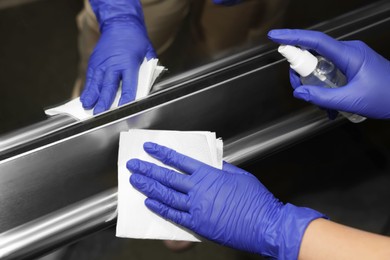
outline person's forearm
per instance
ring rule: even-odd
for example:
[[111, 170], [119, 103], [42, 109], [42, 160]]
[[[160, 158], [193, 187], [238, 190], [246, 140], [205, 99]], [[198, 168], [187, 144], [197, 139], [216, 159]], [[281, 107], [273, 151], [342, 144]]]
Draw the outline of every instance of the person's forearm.
[[390, 238], [341, 225], [331, 221], [323, 219], [317, 219], [310, 223], [303, 237], [299, 254], [299, 260], [306, 260], [317, 259], [315, 260], [330, 259], [334, 260], [341, 259], [390, 259]]

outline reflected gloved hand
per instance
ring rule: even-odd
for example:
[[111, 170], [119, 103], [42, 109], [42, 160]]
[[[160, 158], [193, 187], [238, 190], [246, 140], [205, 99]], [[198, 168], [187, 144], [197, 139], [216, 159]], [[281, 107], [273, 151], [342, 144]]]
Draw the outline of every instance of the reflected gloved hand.
[[348, 80], [348, 84], [342, 87], [334, 89], [314, 86], [301, 85], [299, 78], [293, 71], [290, 71], [290, 79], [291, 83], [294, 88], [294, 96], [313, 103], [321, 107], [354, 113], [371, 118], [384, 119], [390, 118], [390, 62], [370, 48], [364, 43], [360, 41], [338, 41], [320, 32], [305, 30], [295, 30], [283, 29], [283, 30], [271, 30], [268, 35], [271, 40], [282, 44], [295, 45], [316, 51], [317, 53], [333, 62], [346, 76]]
[[135, 99], [138, 77], [139, 68], [145, 57], [149, 59], [157, 56], [149, 40], [144, 22], [142, 7], [139, 0], [115, 0], [111, 1], [101, 0], [91, 0], [90, 2], [100, 25], [101, 36], [89, 60], [85, 87], [80, 99], [85, 109], [90, 109], [94, 108], [94, 114], [100, 113], [110, 108], [119, 87], [120, 81], [122, 81], [122, 91], [119, 106]]
[[226, 6], [239, 4], [240, 2], [241, 4], [242, 0], [213, 0], [213, 3], [219, 5], [226, 5]]
[[191, 230], [208, 239], [227, 246], [246, 251], [253, 252], [281, 259], [296, 259], [303, 234], [308, 224], [315, 219], [324, 216], [311, 209], [297, 207], [290, 204], [283, 204], [277, 199], [260, 183], [256, 177], [247, 172], [228, 163], [224, 163], [222, 170], [217, 169], [165, 147], [152, 143], [145, 143], [144, 148], [147, 153], [166, 164], [183, 172], [184, 174], [143, 161], [136, 159], [128, 160], [127, 167], [133, 173], [129, 179], [133, 186], [142, 192], [148, 197], [145, 201], [146, 206], [156, 213]]

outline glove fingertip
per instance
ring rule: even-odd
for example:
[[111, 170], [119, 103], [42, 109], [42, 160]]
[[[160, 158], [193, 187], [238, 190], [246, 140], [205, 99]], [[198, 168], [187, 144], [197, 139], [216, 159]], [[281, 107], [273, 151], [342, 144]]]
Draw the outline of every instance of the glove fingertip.
[[153, 51], [149, 51], [146, 55], [145, 58], [146, 56], [147, 61], [148, 61], [157, 57], [157, 55], [154, 51], [153, 49]]
[[141, 184], [142, 177], [140, 177], [141, 175], [136, 174], [132, 174], [129, 178], [129, 180], [130, 184], [136, 188], [139, 188], [140, 182]]
[[104, 112], [110, 109], [111, 105], [113, 102], [115, 95], [115, 90], [116, 89], [107, 87], [100, 93], [99, 100], [98, 100], [94, 109], [94, 115]]
[[145, 150], [145, 151], [150, 152], [156, 152], [158, 149], [157, 144], [152, 142], [145, 142], [143, 146]]
[[131, 159], [127, 161], [126, 166], [130, 171], [132, 170], [134, 171], [139, 169], [139, 159]]
[[310, 101], [310, 92], [305, 88], [301, 86], [301, 87], [296, 88], [293, 93], [294, 97], [297, 98], [302, 99], [308, 102]]
[[80, 100], [82, 104], [83, 108], [88, 110], [93, 108], [93, 102], [90, 102], [92, 101], [88, 98], [84, 98], [86, 99], [80, 99]]
[[295, 89], [302, 85], [300, 79], [300, 78], [294, 70], [290, 69], [289, 76], [290, 82], [293, 88], [294, 89]]
[[105, 112], [107, 110], [103, 104], [99, 103], [95, 106], [93, 113], [95, 115]]
[[145, 151], [149, 154], [153, 156], [155, 158], [159, 160], [164, 160], [166, 157], [172, 150], [166, 147], [164, 147], [155, 143], [151, 142], [145, 142], [143, 146]]
[[161, 206], [162, 206], [161, 203], [153, 199], [147, 198], [146, 198], [144, 202], [144, 203], [146, 206], [147, 207], [154, 212], [161, 214], [162, 213]]
[[118, 103], [119, 106], [121, 106], [131, 102], [135, 100], [134, 99], [133, 95], [123, 94], [120, 99]]
[[97, 99], [92, 93], [88, 92], [83, 92], [81, 96], [80, 97], [80, 101], [84, 109], [92, 109], [96, 103]]
[[283, 39], [285, 35], [287, 35], [288, 34], [290, 30], [288, 29], [272, 29], [274, 30], [270, 30], [267, 35], [269, 39], [274, 40]]

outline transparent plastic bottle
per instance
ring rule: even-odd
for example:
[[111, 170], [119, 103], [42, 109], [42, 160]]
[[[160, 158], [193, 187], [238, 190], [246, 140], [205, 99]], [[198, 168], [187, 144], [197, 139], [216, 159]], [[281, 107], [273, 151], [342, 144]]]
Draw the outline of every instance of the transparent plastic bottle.
[[[336, 88], [341, 87], [347, 84], [347, 80], [344, 74], [331, 62], [320, 56], [315, 56], [308, 51], [307, 50], [303, 50], [294, 46], [286, 45], [281, 45], [278, 50], [284, 57], [286, 57], [290, 64], [290, 67], [296, 71], [300, 76], [302, 84], [309, 85], [313, 85], [326, 87], [331, 88]], [[365, 120], [366, 118], [362, 116], [348, 112], [340, 111], [340, 113], [349, 120], [354, 123], [359, 123]]]

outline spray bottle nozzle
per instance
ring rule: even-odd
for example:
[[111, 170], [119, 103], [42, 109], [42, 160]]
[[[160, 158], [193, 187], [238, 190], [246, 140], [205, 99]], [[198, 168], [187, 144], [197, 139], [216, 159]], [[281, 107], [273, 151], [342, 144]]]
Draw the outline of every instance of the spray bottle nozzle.
[[316, 57], [308, 51], [307, 50], [303, 50], [297, 47], [289, 45], [280, 45], [278, 49], [279, 53], [280, 53], [285, 57], [286, 57], [289, 63], [290, 63], [290, 67], [296, 71], [299, 74], [304, 77], [308, 76], [308, 75], [314, 71], [318, 63], [318, 61]]

